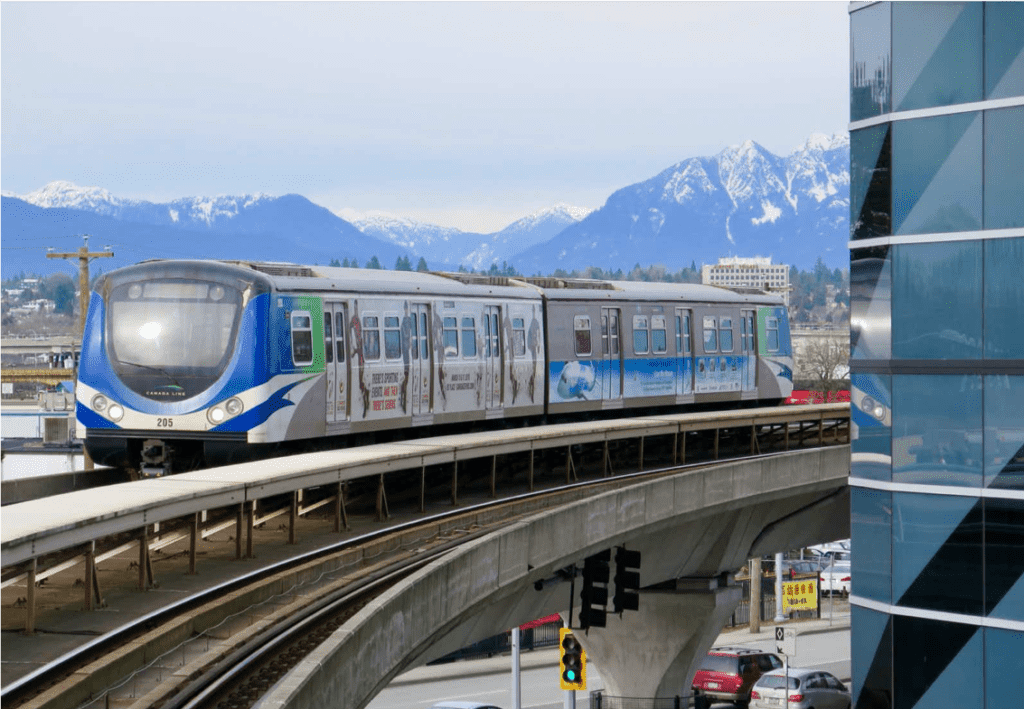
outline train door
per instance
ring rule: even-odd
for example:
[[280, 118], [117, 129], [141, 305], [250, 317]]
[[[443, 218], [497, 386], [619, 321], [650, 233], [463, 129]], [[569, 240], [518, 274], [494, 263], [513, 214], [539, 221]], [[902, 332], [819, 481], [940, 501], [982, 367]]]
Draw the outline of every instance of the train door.
[[349, 367], [346, 344], [347, 340], [346, 314], [347, 308], [345, 304], [327, 302], [324, 309], [325, 367], [326, 371], [327, 393], [327, 423], [343, 422], [349, 420], [349, 408], [348, 404], [350, 384]]
[[484, 409], [490, 409], [501, 408], [503, 399], [502, 394], [504, 380], [503, 373], [503, 361], [499, 323], [501, 322], [501, 306], [485, 306], [483, 321], [484, 357]]
[[430, 305], [426, 303], [411, 303], [410, 308], [411, 327], [410, 332], [410, 356], [411, 412], [413, 416], [430, 413], [432, 409], [432, 373], [431, 358], [433, 350], [431, 343], [431, 328]]
[[601, 315], [602, 355], [603, 360], [602, 373], [602, 398], [606, 400], [622, 399], [622, 362], [620, 333], [621, 317], [621, 309], [615, 308], [603, 307]]
[[754, 334], [755, 320], [755, 310], [741, 310], [741, 347], [742, 369], [742, 391], [756, 391], [757, 387], [756, 379], [757, 363]]
[[676, 395], [689, 395], [693, 393], [693, 361], [691, 333], [692, 329], [692, 310], [684, 308], [676, 308], [676, 337], [678, 369]]

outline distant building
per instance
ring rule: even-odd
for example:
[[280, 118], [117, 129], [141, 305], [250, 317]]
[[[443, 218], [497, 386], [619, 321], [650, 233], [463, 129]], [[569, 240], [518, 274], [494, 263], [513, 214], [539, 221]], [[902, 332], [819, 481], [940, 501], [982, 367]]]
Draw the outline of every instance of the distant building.
[[789, 267], [782, 264], [772, 264], [770, 257], [755, 257], [751, 258], [733, 257], [720, 258], [716, 265], [701, 265], [702, 284], [730, 287], [753, 287], [783, 294], [787, 308], [789, 304]]

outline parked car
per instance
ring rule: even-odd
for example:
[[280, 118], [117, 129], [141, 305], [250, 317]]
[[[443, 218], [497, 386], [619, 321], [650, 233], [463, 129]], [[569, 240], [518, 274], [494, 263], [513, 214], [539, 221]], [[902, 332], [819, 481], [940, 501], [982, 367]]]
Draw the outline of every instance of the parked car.
[[848, 709], [851, 705], [851, 695], [849, 690], [843, 683], [830, 673], [818, 670], [796, 668], [790, 667], [787, 674], [785, 670], [775, 670], [761, 676], [755, 684], [751, 692], [750, 709], [778, 709], [786, 707], [786, 698], [788, 693], [788, 709]]
[[743, 706], [749, 702], [751, 689], [762, 674], [784, 666], [777, 655], [754, 649], [735, 647], [717, 647], [711, 649], [695, 674], [692, 688], [716, 700], [731, 701]]
[[849, 596], [851, 589], [851, 566], [850, 562], [836, 561], [830, 566], [822, 570], [820, 574], [820, 586], [822, 595], [839, 595], [845, 598]]

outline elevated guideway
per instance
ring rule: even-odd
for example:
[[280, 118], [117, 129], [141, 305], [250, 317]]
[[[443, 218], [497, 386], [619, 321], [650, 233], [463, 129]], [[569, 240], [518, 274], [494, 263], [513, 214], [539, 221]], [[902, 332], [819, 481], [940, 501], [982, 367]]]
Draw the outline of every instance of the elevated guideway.
[[[385, 637], [389, 655], [372, 661], [373, 670], [339, 670], [374, 677], [380, 685], [352, 685], [352, 693], [330, 699], [337, 706], [362, 706], [396, 673], [540, 615], [569, 610], [564, 568], [603, 548], [623, 544], [644, 552], [643, 591], [640, 615], [663, 608], [643, 623], [668, 628], [662, 614], [692, 619], [671, 634], [692, 640], [672, 656], [672, 666], [650, 669], [638, 696], [655, 696], [687, 670], [684, 655], [701, 646], [706, 630], [735, 606], [729, 574], [743, 565], [748, 556], [848, 536], [848, 406], [819, 405], [603, 421], [434, 438], [284, 458], [78, 492], [4, 507], [2, 548], [5, 592], [23, 583], [25, 630], [33, 631], [35, 590], [40, 580], [73, 564], [84, 564], [86, 608], [100, 599], [95, 570], [105, 554], [138, 547], [138, 589], [151, 589], [154, 579], [150, 555], [167, 529], [185, 523], [176, 543], [190, 548], [189, 570], [201, 574], [212, 562], [196, 558], [196, 542], [217, 529], [234, 531], [235, 559], [254, 557], [254, 527], [283, 512], [290, 543], [294, 541], [297, 517], [314, 509], [329, 510], [336, 530], [347, 526], [345, 490], [351, 482], [376, 487], [378, 520], [387, 519], [389, 494], [423, 508], [430, 493], [428, 469], [448, 471], [447, 504], [455, 508], [465, 503], [467, 474], [473, 472], [477, 495], [482, 481], [493, 497], [552, 484], [552, 470], [534, 472], [534, 459], [564, 449], [564, 481], [605, 478], [623, 467], [622, 452], [633, 454], [636, 471], [658, 454], [660, 465], [683, 465], [698, 451], [712, 459], [728, 445], [731, 454], [797, 448], [791, 453], [726, 464], [705, 472], [680, 470], [659, 482], [619, 483], [624, 489], [553, 507], [449, 554], [412, 577], [413, 606], [400, 583], [380, 605], [385, 616], [409, 631]], [[333, 669], [319, 677], [287, 680], [298, 690], [282, 702], [302, 707], [304, 692], [332, 681]], [[595, 644], [587, 650], [602, 661], [602, 674], [612, 678], [632, 673]], [[343, 642], [328, 654], [335, 660], [361, 654]], [[288, 499], [284, 509], [271, 510], [265, 502]], [[370, 630], [382, 617], [364, 619]], [[833, 447], [819, 450], [826, 437]], [[615, 617], [606, 632], [615, 633]]]

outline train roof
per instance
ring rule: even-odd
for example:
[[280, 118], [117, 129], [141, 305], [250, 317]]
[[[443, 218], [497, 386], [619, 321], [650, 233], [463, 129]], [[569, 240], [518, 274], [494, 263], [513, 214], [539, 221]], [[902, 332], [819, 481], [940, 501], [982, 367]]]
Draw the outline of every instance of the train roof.
[[631, 300], [654, 301], [678, 300], [696, 303], [738, 303], [782, 305], [782, 296], [751, 288], [728, 288], [710, 285], [633, 281], [610, 281], [591, 279], [548, 277], [498, 276], [468, 273], [393, 271], [273, 262], [234, 260], [200, 260], [186, 261], [150, 260], [127, 269], [136, 269], [151, 264], [201, 267], [205, 264], [225, 265], [258, 272], [272, 282], [275, 288], [284, 291], [340, 291], [385, 294], [407, 294], [417, 292], [430, 295], [471, 297], [488, 295], [514, 299], [536, 300], [543, 296], [553, 301], [606, 301]]

